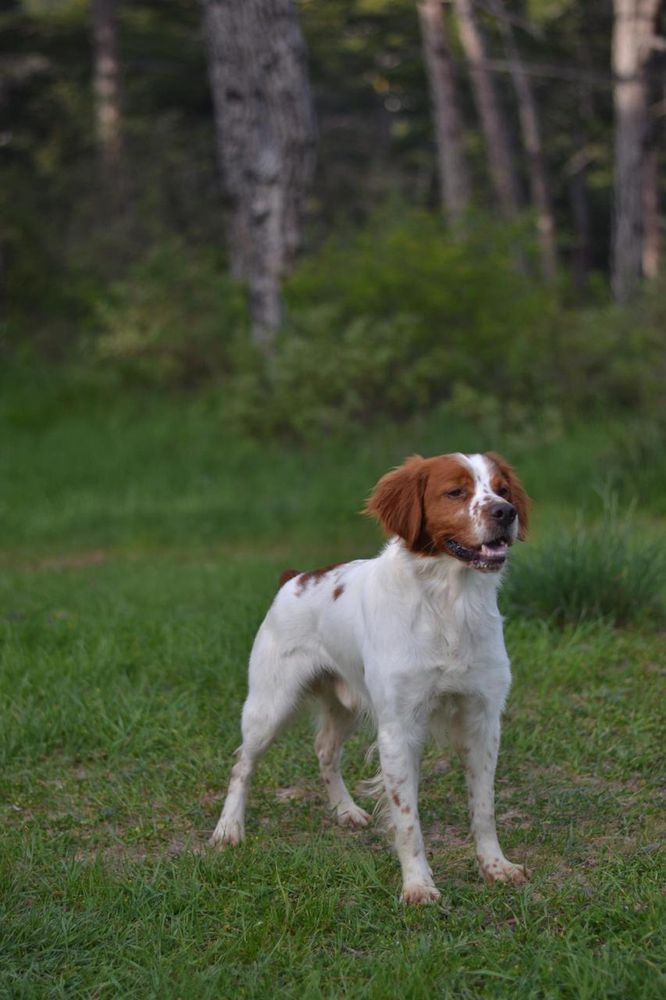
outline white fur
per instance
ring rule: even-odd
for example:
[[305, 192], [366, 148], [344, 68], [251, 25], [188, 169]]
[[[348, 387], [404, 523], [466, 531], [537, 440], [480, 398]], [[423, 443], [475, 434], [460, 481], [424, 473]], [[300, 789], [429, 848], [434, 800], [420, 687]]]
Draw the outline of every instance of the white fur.
[[[479, 543], [483, 540], [482, 508], [490, 502], [497, 501], [501, 502], [503, 498], [497, 495], [492, 489], [491, 480], [492, 471], [485, 456], [479, 454], [465, 455], [458, 452], [456, 456], [473, 474], [475, 487], [473, 495], [470, 500], [470, 515]], [[514, 539], [518, 527], [514, 522]]]
[[[422, 903], [439, 898], [426, 857], [419, 823], [417, 798], [420, 756], [428, 731], [440, 736], [445, 729], [462, 758], [466, 776], [472, 828], [480, 870], [487, 880], [525, 881], [524, 869], [507, 861], [498, 843], [494, 817], [494, 776], [499, 744], [500, 717], [512, 679], [496, 597], [501, 573], [482, 573], [448, 555], [428, 557], [410, 552], [402, 540], [393, 537], [375, 559], [352, 561], [317, 577], [296, 577], [281, 587], [256, 636], [249, 662], [249, 693], [242, 712], [243, 743], [232, 771], [227, 799], [212, 838], [212, 844], [237, 843], [243, 838], [245, 802], [249, 780], [259, 758], [293, 715], [306, 691], [315, 693], [321, 708], [321, 719], [315, 745], [331, 806], [342, 823], [365, 826], [370, 817], [353, 802], [340, 773], [341, 745], [365, 712], [375, 722], [382, 775], [403, 878], [403, 900]], [[493, 498], [487, 461], [481, 456], [464, 456], [475, 475], [476, 488], [469, 507], [473, 519], [481, 499]]]

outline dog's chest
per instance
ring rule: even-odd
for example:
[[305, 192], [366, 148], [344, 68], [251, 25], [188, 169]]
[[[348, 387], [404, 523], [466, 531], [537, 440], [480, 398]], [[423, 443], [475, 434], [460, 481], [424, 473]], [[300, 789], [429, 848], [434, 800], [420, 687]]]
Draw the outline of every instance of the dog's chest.
[[416, 610], [413, 629], [416, 656], [422, 667], [437, 680], [439, 674], [445, 682], [452, 674], [463, 675], [501, 666], [506, 658], [503, 640], [501, 619], [496, 607], [484, 607], [472, 602], [459, 599], [444, 603], [422, 602]]

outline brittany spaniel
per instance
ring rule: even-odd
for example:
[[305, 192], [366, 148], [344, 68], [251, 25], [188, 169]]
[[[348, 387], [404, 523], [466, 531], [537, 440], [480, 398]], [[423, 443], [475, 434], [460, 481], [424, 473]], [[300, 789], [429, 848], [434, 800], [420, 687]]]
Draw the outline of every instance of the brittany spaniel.
[[513, 470], [499, 454], [453, 454], [429, 458], [413, 456], [379, 480], [365, 507], [392, 536], [379, 555], [308, 572], [285, 571], [278, 592], [256, 636], [249, 662], [249, 690], [242, 714], [242, 742], [231, 775], [227, 798], [210, 843], [218, 846], [242, 841], [248, 784], [258, 760], [295, 713], [306, 694], [314, 698], [320, 711], [315, 747], [330, 806], [342, 825], [365, 826], [371, 817], [352, 800], [340, 772], [341, 746], [364, 715], [376, 725], [382, 780], [403, 879], [402, 898], [407, 903], [426, 903], [440, 898], [426, 857], [419, 820], [417, 796], [421, 750], [429, 732], [438, 737], [448, 734], [464, 765], [472, 830], [480, 872], [486, 881], [525, 882], [526, 869], [507, 860], [498, 843], [494, 814], [494, 779], [500, 736], [500, 716], [512, 681], [496, 594], [511, 544], [525, 536], [530, 500]]

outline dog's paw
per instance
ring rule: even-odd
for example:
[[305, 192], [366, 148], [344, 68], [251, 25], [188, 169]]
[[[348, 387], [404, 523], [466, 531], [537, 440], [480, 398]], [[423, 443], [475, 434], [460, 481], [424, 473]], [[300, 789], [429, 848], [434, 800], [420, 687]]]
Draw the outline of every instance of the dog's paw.
[[408, 882], [403, 885], [401, 897], [402, 902], [409, 905], [418, 905], [434, 903], [438, 902], [441, 897], [440, 891], [432, 883], [416, 882]]
[[529, 876], [525, 867], [521, 865], [516, 865], [503, 858], [494, 857], [486, 859], [478, 858], [480, 872], [484, 880], [490, 884], [498, 882], [509, 883], [516, 885], [526, 884], [529, 880]]
[[221, 817], [209, 841], [209, 845], [220, 850], [229, 845], [239, 845], [244, 839], [245, 834], [243, 822], [233, 819], [222, 819]]
[[353, 803], [350, 805], [346, 805], [337, 809], [337, 820], [340, 825], [348, 827], [366, 827], [371, 821], [371, 816], [364, 810]]

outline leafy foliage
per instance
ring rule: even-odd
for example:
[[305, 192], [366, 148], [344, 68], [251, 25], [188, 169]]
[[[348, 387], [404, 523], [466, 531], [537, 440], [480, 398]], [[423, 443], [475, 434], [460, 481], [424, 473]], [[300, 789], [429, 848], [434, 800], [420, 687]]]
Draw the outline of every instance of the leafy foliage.
[[87, 357], [127, 378], [170, 388], [215, 383], [223, 387], [227, 417], [252, 433], [310, 437], [388, 419], [404, 420], [442, 406], [451, 417], [469, 421], [491, 434], [537, 425], [542, 433], [557, 432], [564, 418], [603, 409], [654, 418], [662, 408], [661, 385], [666, 375], [662, 342], [662, 296], [655, 294], [630, 313], [606, 305], [580, 312], [565, 308], [555, 291], [537, 283], [515, 264], [518, 252], [525, 259], [531, 249], [523, 231], [497, 227], [480, 219], [466, 240], [456, 237], [431, 215], [406, 213], [383, 219], [331, 241], [303, 261], [287, 285], [287, 317], [272, 363], [267, 369], [248, 344], [246, 306], [241, 290], [224, 274], [217, 255], [172, 239], [148, 255], [98, 303]]
[[118, 282], [96, 307], [94, 351], [96, 359], [104, 365], [110, 364], [129, 377], [162, 385], [195, 383], [229, 371], [233, 354], [247, 338], [243, 294], [220, 265], [217, 255], [209, 252], [186, 252], [183, 245], [171, 240], [154, 250], [132, 270], [131, 277]]

